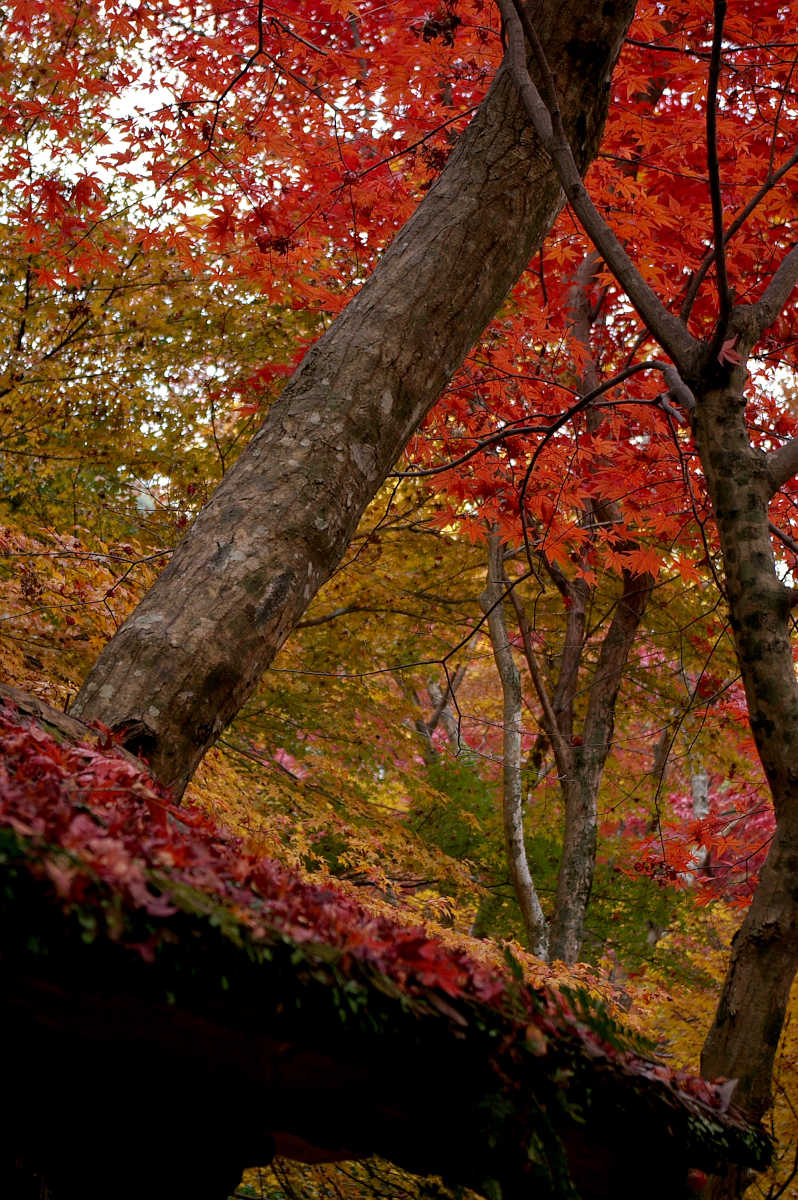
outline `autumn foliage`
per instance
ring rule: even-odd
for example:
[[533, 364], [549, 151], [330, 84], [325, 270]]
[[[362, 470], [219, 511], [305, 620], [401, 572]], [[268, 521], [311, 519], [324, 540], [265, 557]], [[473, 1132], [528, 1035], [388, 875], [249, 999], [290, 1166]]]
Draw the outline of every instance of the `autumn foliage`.
[[[718, 537], [687, 414], [668, 397], [650, 335], [566, 207], [541, 250], [419, 430], [364, 518], [347, 557], [178, 807], [108, 741], [74, 747], [6, 710], [0, 718], [0, 823], [37, 852], [31, 867], [64, 907], [96, 905], [106, 893], [152, 922], [138, 952], [156, 955], [160, 927], [184, 902], [224, 908], [253, 938], [332, 946], [342, 962], [383, 974], [405, 995], [440, 1007], [468, 998], [501, 1008], [508, 981], [493, 943], [523, 936], [504, 861], [499, 809], [502, 702], [480, 606], [488, 529], [502, 536], [507, 575], [532, 618], [531, 646], [553, 695], [581, 596], [585, 623], [568, 745], [578, 750], [604, 638], [626, 578], [651, 577], [652, 594], [625, 663], [599, 799], [597, 871], [582, 954], [591, 967], [541, 968], [513, 949], [534, 981], [588, 983], [646, 1027], [666, 1053], [682, 1054], [685, 1027], [707, 1026], [731, 928], [726, 910], [747, 908], [774, 832], [774, 814], [751, 734], [727, 617]], [[66, 708], [100, 649], [131, 611], [312, 344], [358, 290], [384, 249], [432, 186], [493, 77], [504, 52], [498, 10], [484, 0], [300, 1], [286, 11], [263, 4], [20, 1], [7, 6], [0, 60], [0, 328], [5, 351], [0, 382], [0, 668], [7, 679]], [[708, 68], [714, 31], [711, 4], [640, 4], [615, 75], [605, 139], [586, 180], [596, 204], [668, 310], [685, 316], [693, 336], [713, 341], [719, 296], [707, 159]], [[759, 0], [728, 6], [717, 110], [717, 150], [729, 288], [736, 303], [756, 301], [795, 238], [796, 86], [793, 5]], [[561, 781], [536, 692], [525, 675], [522, 746], [527, 853], [546, 908], [551, 906], [562, 825]], [[787, 305], [751, 358], [747, 416], [752, 445], [769, 453], [795, 437], [796, 305]], [[769, 509], [779, 577], [791, 587], [798, 558], [798, 491], [790, 479]], [[793, 1168], [795, 1048], [788, 1039], [780, 1081], [781, 1183]], [[734, 365], [734, 340], [716, 346], [719, 366]], [[523, 636], [512, 627], [513, 656], [524, 670]], [[106, 932], [124, 942], [124, 921]], [[653, 363], [612, 383], [628, 366]]]

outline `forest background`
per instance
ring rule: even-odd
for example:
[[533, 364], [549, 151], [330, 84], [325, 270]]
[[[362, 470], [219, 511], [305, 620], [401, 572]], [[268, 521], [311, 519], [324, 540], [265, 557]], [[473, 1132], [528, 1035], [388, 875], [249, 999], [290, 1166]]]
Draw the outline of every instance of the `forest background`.
[[[554, 917], [555, 964], [524, 956], [532, 979], [589, 981], [658, 1041], [662, 1055], [697, 1068], [736, 925], [750, 900], [774, 830], [773, 808], [753, 741], [727, 613], [717, 537], [685, 414], [654, 370], [614, 378], [650, 352], [646, 330], [568, 208], [368, 509], [345, 557], [237, 719], [205, 758], [186, 797], [309, 878], [332, 878], [365, 902], [491, 955], [503, 939], [541, 951]], [[311, 345], [341, 311], [434, 181], [492, 79], [503, 53], [499, 10], [475, 0], [440, 5], [304, 1], [287, 12], [266, 6], [23, 3], [7, 6], [1, 71], [2, 281], [0, 664], [6, 679], [66, 709], [103, 646], [139, 600]], [[607, 130], [586, 182], [595, 201], [656, 292], [697, 331], [713, 329], [718, 300], [706, 119], [718, 6], [640, 4], [615, 75]], [[755, 299], [795, 237], [795, 9], [762, 3], [731, 6], [717, 76], [717, 154], [726, 224], [728, 286], [737, 302]], [[786, 308], [750, 360], [749, 430], [764, 451], [795, 436], [795, 308]], [[280, 1165], [243, 1185], [242, 1195], [424, 1191], [385, 1165], [305, 1169]], [[595, 776], [595, 878], [562, 873], [568, 769], [601, 736], [605, 756]], [[773, 1173], [753, 1184], [752, 1195], [795, 1194], [797, 1050], [789, 1018], [778, 1058], [772, 1126], [780, 1146]], [[798, 548], [794, 481], [788, 479], [770, 506], [777, 570], [790, 587]], [[558, 898], [582, 889], [586, 911], [557, 920]], [[523, 834], [507, 829], [511, 806], [523, 814]], [[615, 620], [635, 596], [634, 621]], [[734, 341], [715, 348], [733, 363]]]

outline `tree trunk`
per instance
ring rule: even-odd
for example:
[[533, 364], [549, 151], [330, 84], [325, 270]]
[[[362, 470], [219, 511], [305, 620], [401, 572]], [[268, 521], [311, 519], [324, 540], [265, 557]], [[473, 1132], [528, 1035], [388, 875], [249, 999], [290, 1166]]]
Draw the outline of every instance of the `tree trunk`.
[[[311, 600], [336, 567], [362, 513], [414, 431], [525, 268], [564, 201], [554, 169], [530, 126], [508, 69], [502, 68], [468, 129], [461, 136], [442, 175], [394, 241], [363, 288], [305, 358], [257, 435], [223, 480], [149, 593], [102, 653], [72, 706], [76, 715], [122, 731], [124, 744], [148, 757], [154, 773], [179, 797], [204, 753], [238, 711]], [[582, 170], [597, 151], [607, 107], [610, 75], [635, 6], [631, 0], [596, 5], [584, 0], [544, 0], [535, 24], [557, 79], [565, 124]]]
[[498, 533], [491, 533], [488, 544], [488, 564], [487, 586], [480, 599], [481, 606], [486, 614], [494, 658], [502, 688], [503, 702], [503, 771], [502, 810], [505, 846], [509, 874], [522, 917], [528, 946], [533, 953], [544, 960], [548, 959], [549, 930], [530, 871], [526, 851], [523, 815], [523, 793], [521, 769], [522, 747], [522, 694], [520, 678], [510, 645], [504, 611], [506, 584], [504, 577], [503, 544]]
[[791, 986], [798, 964], [798, 691], [788, 630], [792, 594], [778, 579], [768, 523], [768, 507], [772, 492], [765, 454], [750, 445], [745, 425], [744, 370], [738, 369], [730, 387], [709, 392], [698, 399], [695, 433], [719, 531], [724, 560], [726, 589], [733, 631], [748, 704], [751, 726], [774, 800], [778, 827], [749, 912], [735, 938], [721, 1001], [702, 1056], [702, 1071], [709, 1077], [722, 1074], [739, 1080], [733, 1099], [754, 1117], [761, 1117], [769, 1105], [771, 1074]]

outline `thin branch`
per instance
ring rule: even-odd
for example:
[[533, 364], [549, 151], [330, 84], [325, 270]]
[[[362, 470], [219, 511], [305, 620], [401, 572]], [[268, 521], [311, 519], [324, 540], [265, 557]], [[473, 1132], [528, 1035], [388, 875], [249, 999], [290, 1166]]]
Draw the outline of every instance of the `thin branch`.
[[[755, 193], [730, 224], [724, 235], [724, 247], [742, 227], [764, 198], [798, 162], [798, 147], [793, 152], [776, 171], [770, 169], [764, 181]], [[687, 321], [694, 305], [698, 292], [715, 258], [715, 247], [711, 247], [691, 277], [679, 315], [683, 321]]]
[[707, 161], [713, 225], [714, 256], [720, 315], [720, 319], [715, 341], [719, 345], [725, 335], [731, 310], [731, 303], [724, 246], [723, 211], [717, 139], [717, 96], [720, 73], [723, 38], [723, 27], [727, 7], [726, 0], [714, 0], [714, 32], [709, 71], [706, 119], [707, 139]]
[[27, 317], [30, 306], [31, 288], [31, 266], [32, 260], [30, 254], [27, 259], [25, 276], [24, 295], [22, 309], [18, 328], [15, 348], [18, 353], [22, 350], [26, 331], [27, 321]]
[[[696, 357], [698, 345], [679, 318], [668, 312], [631, 260], [618, 239], [595, 207], [583, 183], [562, 123], [554, 82], [542, 45], [522, 5], [511, 0], [497, 0], [502, 15], [507, 36], [507, 61], [534, 129], [552, 161], [566, 196], [580, 222], [618, 282], [627, 294], [642, 319], [665, 350], [683, 368]], [[530, 76], [526, 60], [524, 36], [529, 40], [543, 80], [545, 103]]]
[[517, 594], [517, 590], [513, 589], [510, 594], [519, 624], [525, 656], [530, 673], [542, 710], [542, 723], [554, 751], [558, 771], [561, 778], [568, 778], [573, 772], [573, 757], [571, 749], [561, 734], [556, 715], [532, 645], [530, 622], [525, 609]]
[[246, 75], [251, 67], [258, 58], [265, 54], [263, 22], [263, 8], [264, 0], [258, 0], [257, 21], [258, 38], [256, 48], [236, 74], [228, 83], [215, 99], [213, 118], [206, 139], [206, 149], [211, 147], [218, 123], [221, 107], [227, 96], [233, 89]]
[[436, 475], [460, 466], [487, 448], [508, 438], [535, 433], [545, 434], [543, 444], [574, 416], [581, 412], [596, 398], [641, 371], [653, 369], [660, 370], [668, 386], [669, 394], [684, 407], [691, 409], [695, 407], [695, 400], [673, 365], [657, 360], [647, 360], [626, 368], [582, 397], [562, 414], [547, 425], [525, 425], [509, 424], [502, 429], [480, 440], [478, 444], [458, 458], [439, 466], [402, 472], [392, 472], [389, 477], [397, 479], [422, 477]]
[[768, 169], [768, 175], [772, 174], [774, 164], [778, 131], [780, 120], [784, 106], [785, 99], [789, 91], [792, 77], [798, 63], [798, 55], [794, 56], [786, 79], [783, 86], [780, 89], [779, 99], [776, 112], [773, 123], [773, 134], [771, 140]]
[[374, 610], [367, 607], [356, 605], [347, 605], [335, 609], [325, 614], [319, 616], [306, 619], [297, 623], [294, 628], [299, 629], [318, 626], [337, 619], [342, 616], [354, 613], [361, 613]]
[[[439, 689], [439, 697], [436, 701], [431, 689], [432, 685], [428, 685], [428, 692], [436, 705], [426, 725], [430, 734], [434, 731], [444, 714], [449, 704], [450, 700], [456, 704], [456, 693], [464, 678], [470, 664], [470, 659], [458, 666], [453, 676], [446, 672], [447, 684], [444, 690]], [[469, 645], [469, 649], [473, 651], [480, 634], [475, 633]]]
[[[521, 514], [523, 535], [527, 556], [531, 563], [531, 549], [526, 515], [525, 500], [527, 490], [538, 459], [543, 449], [552, 436], [575, 415], [588, 406], [597, 395], [641, 370], [652, 368], [661, 370], [669, 388], [668, 394], [689, 410], [695, 407], [695, 399], [690, 390], [682, 380], [675, 366], [652, 360], [626, 369], [579, 400], [549, 426], [544, 437], [536, 448], [528, 464], [519, 494], [519, 510]], [[665, 408], [666, 414], [670, 422], [670, 415]]]
[[798, 544], [795, 540], [773, 523], [769, 521], [768, 525], [770, 533], [779, 540], [794, 554], [798, 555]]

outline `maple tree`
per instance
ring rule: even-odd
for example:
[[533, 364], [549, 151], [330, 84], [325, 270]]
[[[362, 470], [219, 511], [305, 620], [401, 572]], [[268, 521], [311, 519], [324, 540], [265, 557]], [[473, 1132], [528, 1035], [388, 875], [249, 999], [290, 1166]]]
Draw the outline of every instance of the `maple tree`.
[[[548, 159], [540, 155], [507, 72], [502, 71], [406, 229], [396, 236], [369, 279], [322, 338], [314, 344], [256, 436], [236, 462], [143, 603], [93, 669], [76, 702], [76, 712], [127, 727], [129, 740], [147, 753], [160, 777], [180, 792], [202, 754], [241, 705], [312, 596], [338, 562], [364, 508], [409, 436], [524, 268], [560, 205], [559, 185]], [[582, 157], [594, 152], [608, 97], [602, 87], [597, 93], [593, 72], [603, 81], [612, 65], [632, 9], [620, 5], [604, 17], [577, 5], [569, 19], [549, 13], [551, 48], [570, 81], [571, 120], [579, 123]], [[258, 519], [240, 522], [242, 496], [257, 491], [270, 515], [268, 527]], [[152, 640], [151, 629], [170, 624], [171, 649], [185, 655], [185, 676]], [[119, 647], [126, 643], [133, 658], [148, 660], [147, 682], [139, 696], [124, 697], [137, 678]], [[223, 600], [230, 610], [210, 640], [199, 610]], [[591, 78], [567, 62], [590, 40]], [[178, 635], [174, 622], [176, 596], [166, 592], [174, 579], [186, 625]], [[163, 695], [149, 674], [157, 662], [164, 666]], [[162, 736], [152, 723], [168, 713], [168, 736]], [[217, 553], [217, 542], [227, 546], [210, 571], [206, 558]], [[456, 214], [459, 241], [450, 236], [451, 217]], [[513, 187], [505, 169], [511, 164], [518, 173]], [[118, 714], [104, 709], [112, 695]], [[199, 599], [207, 587], [218, 599]], [[158, 610], [160, 594], [171, 617]], [[197, 552], [196, 570], [185, 555]], [[112, 683], [106, 670], [121, 676]], [[489, 221], [491, 195], [496, 209]], [[317, 435], [333, 433], [330, 443]], [[330, 461], [321, 461], [322, 444]], [[277, 530], [285, 536], [278, 549]], [[354, 337], [363, 353], [354, 353]]]
[[[505, 18], [513, 31], [515, 72], [531, 118], [551, 152], [572, 205], [650, 331], [678, 366], [679, 374], [669, 393], [688, 412], [721, 543], [727, 599], [754, 735], [776, 806], [777, 828], [754, 898], [737, 941], [718, 1012], [704, 1052], [704, 1068], [712, 1073], [724, 1069], [740, 1081], [740, 1097], [754, 1112], [762, 1112], [768, 1104], [773, 1057], [795, 971], [792, 929], [797, 915], [788, 884], [795, 868], [791, 847], [795, 713], [798, 702], [792, 652], [787, 632], [792, 593], [780, 578], [773, 553], [769, 503], [794, 474], [794, 440], [763, 453], [750, 442], [745, 419], [746, 361], [765, 332], [778, 320], [794, 286], [798, 269], [798, 250], [786, 248], [771, 278], [763, 270], [758, 299], [735, 306], [729, 284], [717, 148], [717, 85], [722, 59], [725, 5], [717, 5], [712, 35], [707, 104], [708, 168], [712, 209], [718, 317], [701, 340], [688, 332], [686, 311], [678, 319], [664, 306], [590, 202], [560, 129], [555, 87], [540, 49], [537, 56], [543, 73], [543, 100], [529, 77], [522, 55], [524, 35], [535, 44], [536, 35], [522, 14], [504, 7]], [[740, 1184], [731, 1178], [710, 1186], [713, 1194], [732, 1194]]]

